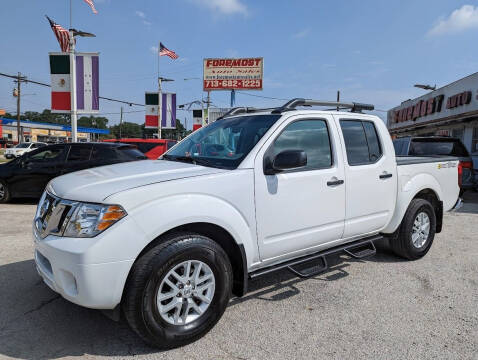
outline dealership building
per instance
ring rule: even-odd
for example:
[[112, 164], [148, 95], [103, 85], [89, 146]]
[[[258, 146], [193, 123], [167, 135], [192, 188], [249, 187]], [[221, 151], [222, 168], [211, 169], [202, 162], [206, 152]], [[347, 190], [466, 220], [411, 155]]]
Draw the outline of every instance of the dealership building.
[[[20, 131], [25, 142], [35, 141], [42, 142], [62, 142], [71, 141], [71, 126], [67, 125], [53, 124], [51, 123], [35, 122], [23, 120], [20, 123]], [[17, 120], [15, 119], [4, 118], [0, 117], [0, 139], [8, 141], [17, 141]], [[88, 128], [84, 127], [78, 127], [78, 141], [93, 141], [98, 139], [100, 135], [104, 135], [109, 134], [109, 130], [105, 129]]]
[[435, 135], [456, 137], [461, 140], [474, 159], [474, 168], [478, 170], [478, 72], [414, 99], [404, 101], [398, 106], [388, 111], [387, 122], [388, 129], [393, 137], [412, 136], [431, 136]]

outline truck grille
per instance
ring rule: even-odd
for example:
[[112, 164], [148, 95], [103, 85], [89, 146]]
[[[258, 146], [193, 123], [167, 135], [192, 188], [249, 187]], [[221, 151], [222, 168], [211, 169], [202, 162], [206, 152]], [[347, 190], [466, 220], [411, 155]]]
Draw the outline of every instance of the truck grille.
[[34, 222], [34, 227], [37, 233], [42, 239], [51, 234], [61, 236], [64, 231], [66, 226], [78, 203], [67, 200], [61, 199], [46, 192], [38, 205], [37, 211]]

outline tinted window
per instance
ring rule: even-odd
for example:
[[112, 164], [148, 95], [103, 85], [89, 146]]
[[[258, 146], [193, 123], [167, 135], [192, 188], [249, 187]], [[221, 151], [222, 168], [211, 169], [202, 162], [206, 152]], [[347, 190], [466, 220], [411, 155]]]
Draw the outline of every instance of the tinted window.
[[66, 161], [88, 161], [90, 158], [91, 151], [92, 147], [90, 146], [78, 146], [72, 145], [68, 156], [68, 160]]
[[114, 147], [106, 146], [94, 146], [93, 149], [91, 156], [91, 160], [98, 161], [109, 161], [113, 162], [118, 160], [117, 154], [116, 153], [113, 148]]
[[397, 139], [393, 141], [395, 152], [396, 155], [408, 155], [408, 146], [409, 140], [408, 138], [404, 138], [402, 139]]
[[307, 156], [307, 165], [304, 169], [317, 169], [330, 167], [332, 164], [332, 159], [329, 135], [325, 120], [302, 120], [289, 124], [275, 141], [272, 150], [274, 156], [285, 150], [302, 150], [306, 152]]
[[364, 121], [362, 124], [364, 128], [367, 140], [369, 150], [370, 160], [370, 161], [374, 162], [378, 160], [381, 156], [382, 152], [377, 132], [376, 131], [374, 124], [371, 122]]
[[349, 165], [361, 165], [373, 163], [377, 161], [381, 157], [382, 153], [380, 144], [374, 124], [372, 122], [352, 120], [341, 120], [340, 122], [344, 138], [348, 162]]
[[125, 161], [131, 160], [148, 159], [145, 155], [134, 146], [123, 146], [116, 148], [116, 156], [122, 160], [127, 160]]
[[418, 156], [437, 155], [445, 155], [454, 156], [465, 157], [469, 156], [468, 152], [464, 146], [460, 141], [449, 139], [451, 140], [437, 139], [413, 139], [410, 145], [410, 149], [409, 154]]
[[28, 156], [28, 160], [34, 162], [50, 161], [63, 159], [64, 155], [64, 147], [51, 147], [49, 148], [44, 150], [40, 150], [35, 152]]
[[174, 146], [177, 142], [175, 141], [168, 141], [167, 144], [167, 150], [168, 150]]
[[95, 146], [93, 149], [91, 159], [95, 161], [101, 161], [105, 162], [112, 163], [120, 161], [129, 161], [133, 160], [148, 159], [145, 155], [134, 146], [123, 145], [125, 146], [114, 147], [106, 146]]

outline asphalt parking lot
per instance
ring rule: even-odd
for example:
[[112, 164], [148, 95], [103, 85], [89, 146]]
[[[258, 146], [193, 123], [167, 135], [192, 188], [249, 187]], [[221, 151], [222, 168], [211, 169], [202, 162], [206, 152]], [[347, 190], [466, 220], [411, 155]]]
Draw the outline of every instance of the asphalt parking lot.
[[32, 257], [31, 222], [35, 209], [34, 202], [19, 202], [0, 206], [0, 357], [25, 359], [48, 358], [54, 359], [76, 357], [101, 358], [208, 359], [478, 359], [478, 204], [471, 204], [469, 200], [478, 200], [476, 194], [472, 194], [464, 208], [459, 213], [447, 214], [444, 221], [444, 231], [436, 237], [433, 247], [425, 258], [414, 262], [403, 261], [390, 253], [385, 243], [379, 245], [377, 256], [364, 261], [352, 260], [345, 256], [329, 258], [332, 267], [328, 272], [307, 280], [295, 278], [287, 272], [276, 273], [251, 283], [251, 291], [243, 298], [232, 299], [223, 317], [213, 330], [199, 341], [183, 348], [165, 352], [159, 352], [144, 345], [124, 322], [115, 323], [98, 311], [82, 308], [65, 301], [44, 285], [36, 272]]

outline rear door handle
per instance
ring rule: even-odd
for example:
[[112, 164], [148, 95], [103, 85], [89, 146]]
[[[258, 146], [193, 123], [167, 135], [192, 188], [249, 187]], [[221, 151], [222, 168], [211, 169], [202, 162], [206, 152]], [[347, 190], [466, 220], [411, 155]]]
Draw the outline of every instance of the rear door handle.
[[333, 181], [329, 181], [327, 182], [327, 186], [335, 186], [344, 184], [344, 180], [335, 180]]
[[379, 175], [380, 180], [381, 179], [385, 179], [390, 178], [394, 175], [390, 173], [384, 173], [386, 174]]

